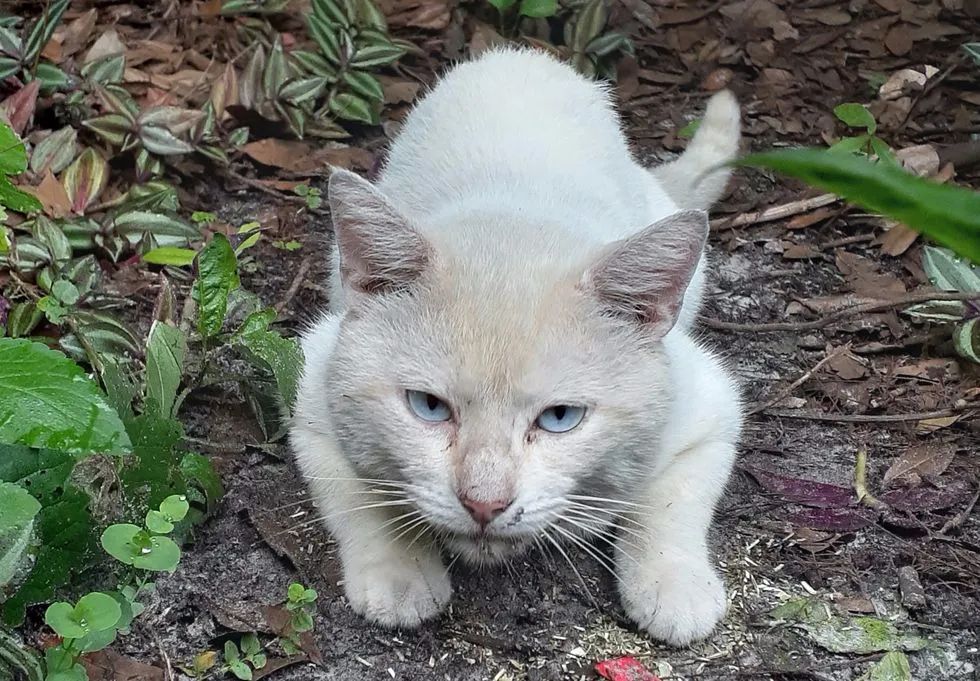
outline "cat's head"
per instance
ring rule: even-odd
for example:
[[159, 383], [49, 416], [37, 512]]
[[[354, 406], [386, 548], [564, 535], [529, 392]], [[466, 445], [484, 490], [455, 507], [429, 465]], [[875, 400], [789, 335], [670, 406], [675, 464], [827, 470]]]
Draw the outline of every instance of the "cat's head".
[[562, 244], [560, 225], [520, 224], [522, 216], [485, 210], [438, 217], [423, 230], [407, 221], [375, 187], [350, 172], [336, 171], [330, 180], [329, 195], [340, 261], [343, 312], [325, 395], [341, 447], [362, 476], [403, 482], [416, 509], [449, 545], [473, 563], [497, 561], [535, 541], [547, 541], [603, 517], [594, 498], [620, 495], [649, 471], [648, 453], [655, 448], [665, 412], [665, 364], [659, 341], [672, 327], [703, 246], [708, 224], [704, 212], [685, 211], [597, 252], [586, 244]]

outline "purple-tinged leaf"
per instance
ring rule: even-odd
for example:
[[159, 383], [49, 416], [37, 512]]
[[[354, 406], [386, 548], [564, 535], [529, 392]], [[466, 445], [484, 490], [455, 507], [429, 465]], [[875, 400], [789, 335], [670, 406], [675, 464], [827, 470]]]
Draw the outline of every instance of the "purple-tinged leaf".
[[868, 510], [857, 508], [813, 508], [789, 514], [787, 520], [795, 525], [817, 530], [840, 533], [853, 532], [872, 525], [875, 521], [875, 515]]
[[742, 465], [741, 469], [748, 473], [766, 490], [784, 497], [788, 500], [802, 505], [820, 508], [845, 508], [850, 506], [856, 501], [852, 489], [826, 483], [786, 476], [754, 467]]
[[946, 509], [963, 501], [970, 492], [970, 487], [965, 481], [956, 480], [940, 488], [928, 487], [921, 487], [913, 489], [896, 489], [883, 494], [879, 498], [893, 509], [910, 512], [928, 512]]

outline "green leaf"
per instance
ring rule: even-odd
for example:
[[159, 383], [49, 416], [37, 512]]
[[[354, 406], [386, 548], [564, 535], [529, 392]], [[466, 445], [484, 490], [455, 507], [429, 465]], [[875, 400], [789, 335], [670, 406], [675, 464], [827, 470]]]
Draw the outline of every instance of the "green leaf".
[[240, 659], [240, 653], [236, 644], [233, 641], [229, 640], [224, 643], [224, 658], [226, 662], [230, 663], [236, 660]]
[[35, 196], [19, 189], [10, 183], [8, 178], [0, 174], [0, 206], [13, 210], [17, 212], [27, 214], [41, 211], [44, 208]]
[[392, 43], [377, 45], [370, 45], [358, 48], [351, 62], [351, 66], [362, 69], [372, 68], [384, 65], [392, 64], [405, 54], [405, 49]]
[[121, 82], [125, 71], [125, 54], [117, 54], [106, 56], [88, 63], [82, 66], [80, 71], [82, 76], [86, 79], [94, 83], [103, 85]]
[[22, 622], [27, 605], [50, 601], [57, 590], [68, 582], [72, 574], [83, 570], [92, 563], [96, 548], [93, 522], [88, 510], [89, 498], [85, 493], [70, 484], [69, 479], [75, 463], [75, 457], [63, 451], [37, 450], [26, 447], [0, 445], [0, 481], [13, 482], [28, 490], [43, 505], [35, 520], [35, 529], [40, 545], [33, 567], [20, 589], [3, 604], [3, 620], [14, 626]]
[[329, 82], [335, 82], [337, 78], [337, 68], [317, 53], [301, 50], [295, 50], [290, 52], [289, 57], [294, 63], [298, 64], [301, 69], [316, 76], [325, 78]]
[[262, 92], [262, 76], [265, 68], [266, 58], [265, 51], [261, 44], [257, 44], [250, 56], [242, 75], [239, 85], [239, 99], [242, 106], [253, 109], [257, 108], [264, 100]]
[[859, 103], [844, 103], [835, 107], [833, 111], [836, 117], [850, 127], [865, 128], [868, 134], [874, 134], [877, 128], [877, 124], [873, 116], [865, 106]]
[[261, 651], [261, 645], [257, 637], [254, 633], [248, 633], [243, 635], [240, 644], [241, 651], [244, 656], [249, 657], [253, 656]]
[[133, 453], [123, 461], [119, 476], [125, 494], [133, 508], [157, 508], [161, 502], [171, 494], [187, 494], [187, 483], [180, 467], [183, 453], [179, 451], [179, 445], [183, 437], [183, 430], [180, 422], [173, 419], [161, 419], [158, 415], [159, 409], [148, 400], [147, 411], [139, 416], [127, 420], [126, 425], [133, 447]]
[[980, 292], [980, 274], [976, 267], [958, 257], [948, 249], [926, 246], [923, 250], [922, 260], [923, 268], [932, 285], [944, 291], [975, 292]]
[[330, 63], [339, 65], [341, 61], [341, 46], [338, 34], [338, 30], [335, 26], [331, 25], [316, 15], [317, 14], [308, 15], [308, 26], [309, 32], [320, 49], [322, 54]]
[[203, 498], [195, 499], [207, 507], [208, 512], [212, 511], [224, 493], [222, 483], [211, 462], [208, 458], [196, 453], [186, 453], [179, 463], [179, 469], [188, 484], [188, 495], [192, 494], [191, 484], [203, 493]]
[[352, 91], [368, 99], [379, 103], [383, 101], [384, 97], [384, 93], [381, 84], [375, 77], [368, 73], [361, 71], [348, 71], [344, 76], [344, 80], [350, 87]]
[[678, 130], [676, 134], [679, 137], [687, 139], [692, 138], [699, 128], [701, 124], [701, 119], [696, 119], [691, 121]]
[[980, 326], [978, 318], [974, 318], [957, 327], [953, 334], [954, 348], [959, 355], [975, 363], [980, 364]]
[[193, 151], [194, 147], [188, 142], [179, 138], [172, 132], [163, 126], [151, 125], [140, 125], [139, 138], [145, 149], [152, 153], [163, 156], [183, 154]]
[[99, 592], [94, 592], [81, 597], [74, 609], [75, 620], [87, 631], [103, 631], [114, 627], [119, 620], [121, 613], [120, 607], [116, 600], [107, 594]]
[[901, 312], [915, 319], [927, 321], [946, 322], [959, 322], [967, 315], [967, 309], [965, 303], [961, 301], [930, 301], [911, 306]]
[[116, 232], [129, 238], [131, 242], [138, 241], [140, 236], [145, 232], [156, 236], [169, 236], [188, 241], [201, 237], [199, 228], [170, 213], [139, 210], [131, 210], [115, 216], [110, 223]]
[[168, 534], [174, 530], [175, 525], [166, 518], [160, 511], [151, 509], [147, 513], [145, 520], [146, 528], [155, 534]]
[[63, 348], [80, 358], [87, 356], [76, 335], [81, 335], [91, 348], [105, 361], [112, 356], [123, 357], [127, 353], [137, 354], [139, 342], [130, 327], [112, 313], [93, 310], [75, 308], [70, 312], [74, 325], [74, 332], [62, 337], [60, 343]]
[[288, 586], [287, 593], [287, 598], [289, 601], [297, 603], [302, 601], [305, 591], [305, 587], [299, 583], [293, 582]]
[[0, 671], [13, 672], [15, 678], [18, 673], [27, 681], [44, 681], [45, 677], [43, 666], [38, 656], [33, 649], [24, 644], [22, 640], [13, 632], [4, 627], [0, 626], [0, 665]]
[[893, 651], [885, 654], [871, 669], [866, 675], [862, 675], [858, 681], [912, 681], [912, 677], [908, 658], [903, 652]]
[[183, 365], [187, 349], [187, 341], [183, 332], [178, 328], [156, 320], [152, 326], [147, 340], [146, 361], [146, 396], [159, 411], [159, 416], [165, 420], [171, 417], [182, 375]]
[[74, 157], [76, 149], [77, 132], [73, 127], [67, 126], [47, 136], [36, 145], [31, 156], [30, 163], [31, 170], [41, 176], [48, 169], [56, 175], [66, 168]]
[[345, 0], [313, 0], [312, 4], [314, 15], [315, 16], [327, 23], [339, 24], [340, 26], [347, 27], [350, 25], [350, 19], [344, 6]]
[[310, 100], [314, 100], [322, 94], [329, 82], [327, 78], [321, 77], [311, 77], [309, 78], [302, 78], [290, 81], [283, 86], [279, 93], [280, 98], [295, 104]]
[[343, 119], [361, 122], [368, 124], [377, 124], [379, 117], [374, 108], [362, 98], [349, 93], [339, 93], [330, 98], [328, 105], [331, 111], [337, 116]]
[[274, 310], [270, 309], [251, 314], [243, 323], [241, 327], [232, 338], [232, 342], [245, 351], [246, 356], [253, 364], [270, 373], [274, 377], [281, 406], [287, 416], [291, 411], [302, 366], [302, 354], [298, 344], [294, 340], [285, 338], [267, 328], [276, 315]]
[[36, 67], [33, 74], [34, 78], [40, 82], [42, 93], [50, 93], [51, 91], [67, 89], [72, 84], [73, 80], [70, 76], [59, 68], [52, 64], [47, 62], [39, 62]]
[[35, 447], [55, 448], [83, 456], [93, 452], [119, 453], [129, 451], [131, 446], [121, 420], [106, 402], [98, 386], [87, 377], [78, 366], [63, 355], [40, 344], [18, 339], [2, 338], [0, 342], [0, 393], [7, 396], [0, 408], [0, 443], [23, 444]]
[[101, 544], [107, 553], [121, 562], [142, 570], [173, 572], [180, 561], [180, 550], [174, 541], [164, 536], [150, 535], [138, 526], [130, 524], [117, 524], [108, 526], [101, 536]]
[[263, 91], [266, 99], [271, 100], [275, 100], [281, 88], [289, 79], [288, 67], [280, 37], [279, 39], [278, 35], [270, 51], [268, 60], [263, 73]]
[[0, 602], [10, 585], [19, 586], [20, 578], [28, 573], [33, 558], [32, 541], [34, 534], [35, 519], [41, 509], [41, 504], [23, 488], [16, 484], [8, 482], [0, 482]]
[[618, 51], [628, 51], [632, 48], [629, 40], [625, 35], [615, 32], [608, 32], [593, 39], [586, 47], [586, 53], [600, 57], [604, 57], [613, 54]]
[[[21, 65], [19, 60], [11, 57], [0, 56], [0, 79], [5, 79], [18, 73], [21, 69]], [[0, 26], [0, 34], [1, 36], [4, 29]]]
[[588, 0], [576, 14], [576, 21], [571, 37], [570, 46], [574, 52], [584, 54], [587, 47], [591, 41], [601, 35], [608, 19], [608, 9], [605, 0]]
[[51, 37], [69, 4], [69, 0], [54, 0], [46, 6], [44, 11], [28, 32], [24, 50], [24, 62], [33, 62]]
[[179, 522], [185, 518], [189, 509], [189, 505], [186, 498], [182, 495], [171, 495], [165, 499], [160, 505], [159, 510], [170, 522]]
[[980, 194], [963, 188], [939, 184], [919, 178], [884, 164], [876, 164], [855, 156], [836, 154], [810, 149], [801, 149], [754, 154], [737, 161], [734, 165], [770, 168], [839, 195], [858, 205], [891, 217], [917, 231], [924, 233], [974, 261], [980, 261]]
[[79, 638], [86, 634], [87, 630], [80, 625], [75, 617], [75, 611], [72, 605], [66, 602], [57, 602], [49, 605], [45, 612], [45, 623], [61, 637], [70, 639]]
[[19, 36], [10, 28], [6, 26], [0, 26], [0, 52], [15, 58], [19, 68], [21, 58], [23, 55], [23, 43]]
[[521, 15], [534, 18], [544, 18], [554, 16], [557, 11], [557, 0], [521, 0], [519, 11]]
[[179, 266], [187, 266], [192, 264], [198, 252], [191, 249], [165, 246], [153, 249], [144, 254], [141, 258], [147, 263], [160, 265]]
[[891, 149], [883, 140], [876, 136], [871, 136], [870, 141], [872, 149], [880, 162], [886, 163], [900, 169], [900, 165], [895, 157]]
[[827, 151], [838, 153], [863, 153], [870, 141], [870, 136], [865, 134], [852, 137], [847, 137], [843, 138], [831, 146]]
[[25, 144], [7, 123], [0, 122], [0, 173], [7, 175], [18, 175], [26, 170], [28, 162]]
[[516, 0], [488, 0], [489, 3], [496, 8], [499, 12], [503, 12], [513, 6], [516, 2]]
[[970, 42], [962, 45], [961, 47], [973, 60], [976, 65], [980, 66], [980, 42]]
[[80, 215], [84, 214], [88, 206], [92, 204], [104, 188], [108, 178], [108, 165], [101, 155], [91, 148], [87, 148], [68, 167], [63, 174], [62, 183], [71, 202], [73, 212]]
[[234, 251], [225, 235], [217, 233], [207, 245], [200, 251], [198, 263], [200, 273], [195, 285], [198, 301], [198, 330], [202, 336], [211, 337], [220, 332], [227, 312], [228, 296], [232, 290], [238, 288], [237, 260]]

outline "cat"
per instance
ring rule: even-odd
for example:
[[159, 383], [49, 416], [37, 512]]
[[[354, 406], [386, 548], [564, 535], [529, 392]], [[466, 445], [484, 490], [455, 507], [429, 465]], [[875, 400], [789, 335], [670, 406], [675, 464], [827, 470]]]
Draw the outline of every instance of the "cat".
[[633, 160], [607, 89], [541, 52], [506, 47], [453, 67], [409, 114], [374, 185], [347, 170], [334, 169], [327, 189], [336, 242], [332, 262], [330, 310], [302, 335], [305, 362], [289, 439], [324, 523], [338, 544], [346, 597], [354, 611], [381, 625], [411, 628], [440, 614], [453, 591], [443, 554], [478, 564], [498, 563], [536, 546], [565, 542], [613, 569], [625, 613], [652, 637], [680, 646], [708, 635], [726, 611], [725, 589], [710, 560], [705, 535], [730, 472], [742, 421], [737, 386], [724, 364], [689, 335], [702, 297], [708, 207], [722, 194], [739, 141], [739, 108], [729, 91], [715, 93], [687, 150], [677, 160], [650, 171]]

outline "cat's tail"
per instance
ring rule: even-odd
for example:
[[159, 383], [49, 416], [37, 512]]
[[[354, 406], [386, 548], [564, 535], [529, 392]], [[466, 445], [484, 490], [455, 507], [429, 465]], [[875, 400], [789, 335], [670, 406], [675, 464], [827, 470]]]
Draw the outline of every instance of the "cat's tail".
[[726, 89], [717, 93], [709, 100], [705, 114], [693, 138], [685, 151], [678, 159], [656, 168], [651, 171], [674, 202], [682, 209], [697, 209], [706, 211], [721, 197], [731, 173], [728, 167], [705, 172], [735, 158], [738, 151], [740, 136], [740, 113], [738, 104], [733, 94]]

